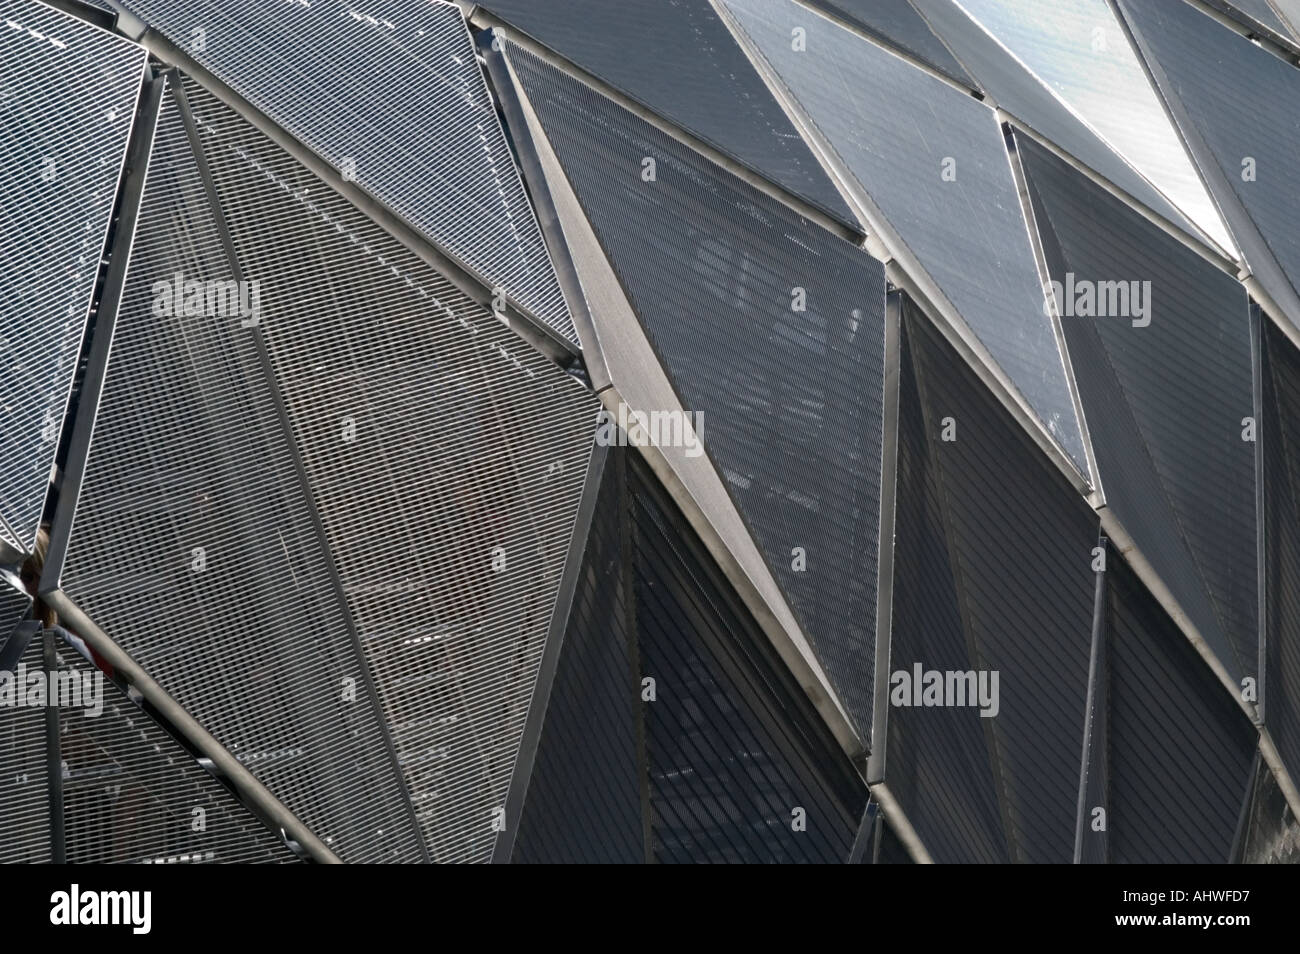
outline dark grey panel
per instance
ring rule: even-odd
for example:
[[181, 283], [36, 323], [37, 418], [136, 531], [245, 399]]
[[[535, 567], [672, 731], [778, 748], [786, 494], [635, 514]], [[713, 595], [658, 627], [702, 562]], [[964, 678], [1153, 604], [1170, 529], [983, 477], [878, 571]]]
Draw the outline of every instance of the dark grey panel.
[[[1300, 190], [1296, 189], [1294, 158], [1300, 148], [1300, 112], [1294, 106], [1300, 98], [1300, 72], [1186, 3], [1151, 3], [1120, 0], [1120, 6], [1145, 55], [1157, 68], [1164, 97], [1177, 99], [1180, 126], [1191, 141], [1192, 151], [1202, 169], [1212, 165], [1216, 174], [1208, 176], [1209, 184], [1251, 266], [1267, 289], [1273, 280], [1270, 264], [1260, 258], [1271, 255], [1290, 281], [1291, 289], [1271, 292], [1281, 303], [1293, 295], [1300, 278], [1300, 231], [1294, 227], [1300, 216]], [[1260, 248], [1234, 219], [1238, 201], [1262, 236], [1264, 247]], [[1246, 160], [1253, 160], [1254, 181], [1243, 180]], [[1223, 194], [1224, 181], [1232, 194]]]
[[855, 24], [871, 35], [904, 50], [951, 77], [970, 86], [976, 86], [976, 82], [966, 73], [950, 51], [907, 0], [810, 0], [811, 5], [825, 9]]
[[13, 528], [15, 545], [30, 551], [42, 514], [48, 485], [141, 84], [145, 53], [134, 45], [32, 0], [0, 0], [0, 75], [5, 93], [0, 98], [0, 196], [0, 302], [0, 404], [5, 418], [0, 433], [0, 540], [9, 536], [3, 525]]
[[[166, 100], [64, 576], [65, 589], [344, 860], [440, 860], [486, 860], [494, 840], [493, 817], [509, 782], [587, 468], [596, 401], [580, 387], [222, 105], [186, 82], [238, 270], [224, 246], [174, 98]], [[261, 313], [251, 327], [227, 312], [167, 317], [159, 303], [177, 272], [187, 281], [258, 281]]]
[[169, 38], [255, 106], [339, 170], [486, 281], [504, 286], [510, 296], [571, 341], [577, 340], [534, 215], [526, 196], [459, 9], [451, 3], [402, 0], [358, 5], [339, 0], [268, 5], [257, 0], [127, 0], [126, 7]]
[[891, 826], [887, 822], [881, 827], [880, 849], [875, 858], [876, 863], [885, 864], [912, 864], [913, 860], [902, 843], [894, 832]]
[[979, 79], [982, 86], [1001, 108], [1144, 204], [1190, 234], [1195, 234], [1195, 229], [1179, 211], [1144, 178], [1079, 119], [1013, 56], [950, 0], [917, 0], [918, 5], [935, 28]]
[[1265, 321], [1262, 429], [1264, 472], [1266, 571], [1264, 584], [1266, 599], [1265, 721], [1291, 777], [1300, 779], [1300, 422], [1300, 356], [1284, 335]]
[[[967, 670], [972, 666], [958, 601], [942, 499], [942, 476], [929, 439], [929, 420], [919, 392], [911, 334], [903, 336], [900, 363], [900, 401], [891, 648], [891, 672], [911, 672], [917, 662], [926, 670]], [[982, 719], [970, 711], [950, 707], [918, 708], [891, 706], [888, 716], [885, 780], [933, 858], [940, 862], [992, 862], [1008, 860], [1008, 851]]]
[[[47, 744], [46, 711], [42, 707], [6, 705], [0, 708], [0, 806], [0, 864], [47, 863], [51, 862], [50, 795], [49, 750]], [[16, 679], [21, 672], [24, 684], [28, 673], [44, 673], [41, 636], [37, 635], [29, 643], [11, 672]]]
[[1146, 315], [1135, 319], [1127, 315], [1061, 318], [1108, 503], [1235, 679], [1257, 675], [1258, 631], [1254, 443], [1243, 440], [1243, 419], [1254, 415], [1248, 299], [1239, 282], [1209, 264], [1028, 139], [1016, 137], [1031, 186], [1037, 220], [1053, 279], [1062, 283], [1062, 298], [1069, 296], [1069, 274], [1080, 289], [1104, 282], [1143, 282]]
[[[1042, 289], [1000, 128], [992, 109], [888, 52], [788, 0], [726, 0], [744, 28], [884, 216], [1081, 471], [1087, 475], [1086, 453], [1052, 324], [1042, 309]], [[791, 30], [799, 26], [807, 31], [806, 51], [792, 51]]]
[[[637, 455], [629, 454], [635, 611], [641, 675], [654, 679], [655, 700], [643, 702], [656, 860], [663, 862], [799, 862], [842, 863], [847, 859], [867, 798], [867, 789], [768, 640], [731, 591], [676, 507]], [[795, 830], [797, 817], [806, 822], [806, 830]]]
[[[909, 304], [906, 309], [908, 353], [916, 378], [916, 394], [903, 398], [921, 409], [904, 411], [910, 435], [900, 459], [895, 588], [893, 673], [921, 664], [924, 669], [999, 672], [997, 715], [984, 719], [975, 707], [891, 708], [889, 723], [949, 720], [948, 745], [954, 744], [959, 726], [968, 739], [961, 748], [982, 747], [993, 774], [991, 790], [977, 795], [982, 802], [997, 798], [1005, 840], [992, 846], [993, 857], [1021, 861], [1068, 861], [1072, 854], [1095, 587], [1090, 554], [1097, 541], [1097, 517], [980, 384], [962, 365], [926, 319]], [[967, 804], [982, 786], [937, 753], [923, 752], [918, 744], [911, 758], [933, 760]], [[946, 630], [950, 646], [932, 659], [903, 649], [909, 643], [924, 648]], [[900, 766], [891, 733], [885, 779], [893, 790]], [[940, 858], [909, 803], [902, 802], [928, 849]], [[912, 476], [921, 439], [928, 473]], [[929, 500], [923, 511], [907, 498], [924, 490]], [[912, 549], [928, 545], [932, 555], [925, 562]], [[913, 542], [911, 523], [919, 520], [923, 530]], [[934, 798], [922, 790], [917, 800]]]
[[1223, 863], [1229, 860], [1258, 737], [1248, 718], [1116, 551], [1110, 550], [1107, 569], [1110, 676], [1109, 746], [1110, 787], [1107, 819], [1112, 863]]
[[513, 26], [654, 111], [852, 227], [861, 228], [836, 189], [707, 0], [613, 3], [608, 0], [490, 0], [482, 5]]
[[1243, 846], [1242, 864], [1300, 864], [1300, 827], [1286, 802], [1285, 797], [1268, 767], [1261, 762], [1257, 769]]
[[[884, 283], [881, 264], [789, 211], [520, 48], [510, 48], [512, 63], [636, 313], [686, 409], [702, 415], [702, 440], [839, 694], [865, 734], [871, 715], [881, 441]], [[642, 156], [656, 160], [656, 181], [642, 180]], [[806, 568], [798, 568], [795, 548], [803, 548]]]
[[76, 651], [64, 645], [59, 652], [59, 673], [70, 674], [85, 687], [99, 685], [92, 691], [102, 710], [97, 713], [61, 708], [60, 755], [64, 766], [63, 793], [68, 862], [73, 864], [292, 863], [297, 860], [293, 853], [192, 756]]
[[624, 586], [625, 498], [622, 451], [614, 450], [607, 461], [534, 765], [512, 859], [516, 863], [638, 863], [645, 860], [642, 802], [642, 775], [637, 743], [637, 708], [641, 688], [635, 672], [633, 638], [627, 624], [631, 603]]

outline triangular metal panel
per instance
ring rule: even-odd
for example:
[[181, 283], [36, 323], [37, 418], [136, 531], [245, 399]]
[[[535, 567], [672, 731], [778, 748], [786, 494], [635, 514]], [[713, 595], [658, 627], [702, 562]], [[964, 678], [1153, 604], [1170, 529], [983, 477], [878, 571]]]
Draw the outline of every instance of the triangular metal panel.
[[1025, 137], [1016, 137], [1035, 202], [1035, 216], [1053, 281], [1060, 283], [1058, 307], [1108, 503], [1235, 680], [1258, 675], [1258, 629], [1255, 491], [1255, 446], [1242, 424], [1254, 414], [1249, 306], [1241, 285]]
[[[880, 263], [773, 202], [524, 50], [511, 48], [511, 61], [626, 294], [685, 408], [696, 414], [703, 448], [720, 472], [835, 687], [865, 735], [871, 720], [883, 385], [884, 281]], [[633, 408], [647, 414], [666, 409]]]
[[489, 0], [481, 6], [616, 89], [855, 229], [860, 226], [806, 143], [800, 137], [707, 0], [677, 0], [673, 3], [612, 3], [607, 0]]
[[1042, 310], [1042, 289], [999, 123], [988, 107], [889, 52], [789, 0], [726, 0], [726, 6], [886, 220], [872, 227], [892, 229], [1006, 375], [1082, 475], [1088, 475], [1087, 453], [1052, 321]]
[[497, 287], [559, 334], [577, 340], [537, 222], [522, 185], [459, 8], [440, 0], [396, 0], [359, 4], [338, 0], [268, 5], [257, 0], [128, 0], [123, 4], [259, 110], [482, 279]]
[[30, 553], [40, 524], [47, 491], [143, 77], [145, 52], [133, 44], [33, 0], [0, 1], [0, 69], [5, 93], [0, 104], [0, 154], [6, 156], [0, 174], [0, 232], [6, 237], [0, 250], [0, 350], [0, 405], [6, 422], [0, 430], [0, 538]]
[[1116, 551], [1107, 555], [1108, 655], [1110, 661], [1109, 756], [1109, 800], [1106, 815], [1111, 863], [1226, 863], [1230, 857], [1258, 736], [1248, 717]]

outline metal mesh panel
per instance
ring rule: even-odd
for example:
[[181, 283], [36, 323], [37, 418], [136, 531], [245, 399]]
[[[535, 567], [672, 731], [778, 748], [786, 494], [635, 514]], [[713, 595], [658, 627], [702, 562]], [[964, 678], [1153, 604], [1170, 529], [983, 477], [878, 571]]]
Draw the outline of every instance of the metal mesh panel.
[[612, 3], [607, 0], [490, 0], [481, 5], [584, 69], [856, 229], [858, 223], [812, 153], [709, 4], [709, 0], [676, 0], [669, 2]]
[[[889, 52], [789, 0], [726, 0], [744, 29], [896, 233], [1083, 474], [1089, 474], [1084, 443], [1052, 322], [1044, 313], [1042, 288], [1008, 160], [1004, 138], [992, 110]], [[792, 50], [792, 29], [806, 30], [806, 50]]]
[[0, 0], [0, 74], [5, 92], [0, 98], [0, 193], [5, 197], [0, 209], [0, 334], [0, 410], [5, 422], [0, 431], [0, 537], [6, 522], [13, 528], [18, 546], [30, 550], [41, 518], [48, 483], [141, 82], [145, 53], [133, 44], [30, 0]]
[[[1300, 231], [1294, 226], [1300, 214], [1300, 196], [1295, 187], [1294, 158], [1300, 145], [1300, 126], [1294, 104], [1300, 93], [1300, 73], [1289, 63], [1268, 53], [1188, 3], [1135, 3], [1119, 0], [1119, 7], [1137, 39], [1139, 48], [1159, 79], [1161, 92], [1174, 110], [1182, 132], [1257, 279], [1283, 304], [1300, 288]], [[1292, 288], [1277, 285], [1270, 257], [1280, 266]], [[1262, 244], [1250, 235], [1257, 228]]]
[[516, 863], [638, 863], [645, 859], [637, 714], [640, 686], [634, 672], [624, 557], [626, 511], [622, 451], [613, 450], [607, 461], [555, 677], [512, 859]]
[[1264, 457], [1264, 537], [1267, 550], [1265, 564], [1265, 670], [1263, 684], [1264, 721], [1292, 778], [1300, 778], [1300, 425], [1300, 354], [1282, 332], [1265, 320], [1263, 342], [1263, 402], [1261, 426]]
[[974, 86], [975, 82], [963, 69], [948, 49], [907, 0], [809, 0], [810, 5], [823, 8], [855, 24], [871, 35], [903, 49], [940, 71], [963, 83]]
[[[420, 831], [434, 860], [475, 860], [491, 856], [493, 808], [504, 798], [584, 479], [596, 409], [594, 399], [213, 98], [186, 84], [243, 281], [260, 283], [260, 315], [251, 328], [238, 315], [160, 318], [153, 312], [153, 282], [234, 278], [218, 241], [175, 103], [165, 105], [137, 243], [64, 578], [67, 590], [237, 755], [250, 756], [250, 768], [332, 846], [369, 860], [412, 856], [417, 844], [365, 683], [368, 664]], [[232, 709], [230, 684], [255, 688], [255, 697]], [[135, 607], [158, 596], [166, 605], [143, 620]]]
[[1245, 713], [1113, 548], [1107, 562], [1109, 693], [1109, 800], [1106, 811], [1111, 863], [1223, 863], [1229, 860], [1258, 736]]
[[1072, 852], [1095, 588], [1091, 551], [1098, 539], [1098, 519], [970, 371], [965, 368], [928, 321], [908, 305], [902, 398], [891, 678], [901, 672], [914, 684], [916, 671], [999, 673], [993, 710], [951, 697], [942, 706], [891, 706], [885, 778], [936, 860], [1069, 862]]
[[[871, 719], [883, 390], [884, 280], [880, 263], [773, 202], [524, 50], [511, 46], [509, 56], [598, 237], [685, 408], [700, 414], [703, 442], [841, 698], [865, 734]], [[655, 159], [655, 180], [642, 180], [643, 156]]]
[[508, 295], [572, 342], [577, 340], [537, 224], [509, 150], [459, 9], [451, 3], [410, 0], [352, 3], [339, 0], [269, 4], [255, 0], [126, 0], [125, 5], [314, 151], [481, 277], [506, 287]]
[[81, 683], [83, 708], [89, 699], [97, 699], [102, 708], [98, 713], [64, 706], [60, 713], [60, 744], [64, 775], [64, 817], [68, 863], [291, 863], [297, 860], [291, 851], [241, 804], [183, 748], [81, 656], [65, 647], [59, 654], [59, 678], [73, 677]]
[[[0, 845], [0, 863], [48, 863], [51, 859], [50, 826], [50, 804], [46, 715], [45, 708], [13, 705], [0, 707]], [[20, 673], [43, 673], [41, 637], [37, 634], [20, 658], [21, 669], [15, 669], [14, 678]]]
[[1233, 677], [1255, 676], [1258, 669], [1257, 583], [1254, 443], [1242, 440], [1242, 419], [1254, 415], [1248, 299], [1241, 285], [1030, 141], [1017, 138], [1034, 200], [1035, 216], [1052, 278], [1062, 283], [1063, 299], [1074, 284], [1113, 282], [1145, 282], [1146, 318], [1066, 316], [1061, 319], [1108, 503]]
[[765, 637], [740, 604], [681, 515], [640, 458], [629, 453], [635, 612], [640, 673], [655, 680], [655, 700], [643, 702], [655, 858], [661, 862], [843, 862], [848, 858], [868, 791]]

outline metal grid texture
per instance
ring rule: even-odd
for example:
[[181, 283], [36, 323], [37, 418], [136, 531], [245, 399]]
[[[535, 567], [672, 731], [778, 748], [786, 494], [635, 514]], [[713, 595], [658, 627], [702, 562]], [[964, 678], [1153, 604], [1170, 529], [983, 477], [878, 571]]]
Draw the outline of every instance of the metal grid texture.
[[575, 344], [576, 336], [535, 217], [526, 196], [459, 8], [439, 0], [328, 0], [269, 4], [255, 0], [125, 0], [125, 6], [163, 34], [270, 118], [484, 280], [505, 288], [508, 297]]
[[[51, 859], [49, 763], [45, 709], [38, 707], [24, 706], [0, 707], [0, 806], [0, 864], [49, 863]], [[39, 633], [29, 644], [19, 659], [25, 673], [44, 673], [42, 642]]]
[[4, 76], [0, 101], [0, 193], [5, 197], [0, 209], [0, 300], [0, 411], [6, 424], [0, 430], [0, 537], [6, 522], [19, 538], [11, 542], [30, 552], [40, 520], [142, 79], [145, 57], [142, 48], [31, 0], [0, 0], [0, 73]]
[[1108, 651], [1110, 684], [1108, 721], [1109, 789], [1107, 819], [1110, 863], [1180, 864], [1228, 862], [1259, 736], [1249, 719], [1113, 547], [1107, 559]]
[[[824, 232], [527, 52], [511, 44], [509, 57], [610, 261], [685, 409], [700, 414], [702, 444], [724, 481], [840, 697], [864, 734], [869, 734], [873, 693], [876, 569], [878, 558], [883, 388], [884, 282], [882, 265], [860, 250]], [[655, 160], [655, 181], [644, 181], [643, 156]]]
[[[159, 408], [160, 415], [201, 414], [200, 401], [251, 405], [233, 435], [228, 420], [200, 445], [176, 449], [186, 467], [196, 449], [228, 459], [230, 511], [208, 514], [216, 489], [196, 488], [201, 524], [163, 534], [182, 555], [203, 544], [209, 564], [243, 562], [260, 552], [279, 583], [266, 594], [282, 604], [310, 592], [342, 663], [368, 666], [426, 850], [433, 860], [485, 860], [491, 853], [493, 812], [505, 796], [584, 480], [597, 404], [583, 390], [217, 101], [187, 81], [187, 96], [244, 281], [260, 282], [262, 313], [256, 329], [243, 328], [235, 317], [177, 321], [186, 347], [216, 350], [213, 376], [184, 389], [190, 409]], [[241, 545], [230, 536], [274, 521], [249, 518], [254, 502], [237, 499], [256, 487], [288, 497], [287, 525]], [[340, 669], [317, 683], [319, 695], [310, 703], [329, 732], [328, 710], [349, 707], [371, 717], [363, 673], [349, 671], [356, 702], [338, 703]], [[386, 785], [385, 815], [354, 850], [404, 852], [411, 847]], [[364, 779], [338, 777], [325, 785], [340, 807], [357, 808]], [[68, 565], [74, 569], [88, 502], [83, 494]], [[245, 628], [265, 616], [297, 629], [280, 610], [241, 616]], [[361, 756], [378, 769], [385, 761], [373, 736]], [[188, 562], [168, 553], [166, 574], [189, 576]], [[162, 266], [138, 273], [140, 286], [176, 270]], [[265, 474], [269, 464], [296, 460], [302, 471]], [[268, 711], [267, 730], [290, 731], [293, 724]], [[220, 259], [198, 263], [223, 278], [230, 266]], [[173, 114], [164, 114], [169, 137], [184, 134]], [[133, 369], [116, 373], [137, 389], [145, 383]], [[255, 361], [254, 334], [263, 335], [266, 361]], [[354, 630], [365, 663], [345, 643]], [[193, 201], [198, 183], [189, 178], [183, 193]], [[228, 381], [231, 364], [239, 366], [243, 382]], [[229, 601], [236, 594], [222, 590], [206, 598]], [[91, 454], [102, 454], [99, 425]], [[378, 772], [379, 781], [391, 779], [391, 763]], [[192, 621], [176, 628], [198, 635]], [[253, 610], [241, 594], [239, 612]]]
[[925, 671], [998, 672], [997, 714], [983, 718], [976, 706], [890, 707], [885, 778], [936, 861], [1068, 862], [1072, 853], [1095, 589], [1091, 562], [1098, 535], [1098, 518], [968, 370], [962, 364], [922, 314], [908, 302], [902, 382], [891, 674], [912, 675], [917, 664]]
[[82, 681], [84, 702], [86, 679], [101, 681], [96, 694], [103, 708], [97, 715], [66, 707], [61, 710], [60, 737], [68, 863], [101, 864], [296, 863], [295, 855], [188, 752], [81, 655], [65, 646], [59, 653], [59, 673]]
[[[1135, 3], [1119, 0], [1119, 6], [1148, 62], [1162, 72], [1161, 94], [1182, 106], [1176, 113], [1183, 133], [1229, 223], [1240, 233], [1231, 208], [1240, 204], [1267, 246], [1258, 253], [1249, 235], [1235, 234], [1252, 270], [1268, 288], [1272, 269], [1259, 257], [1271, 254], [1294, 290], [1300, 289], [1300, 233], [1294, 226], [1300, 215], [1300, 192], [1296, 188], [1294, 158], [1300, 146], [1300, 116], [1293, 105], [1300, 96], [1300, 73], [1291, 64], [1270, 54], [1187, 3]], [[1273, 290], [1273, 296], [1283, 302], [1285, 296]], [[1300, 315], [1290, 315], [1291, 320], [1300, 324]], [[1210, 168], [1222, 175], [1208, 175]]]
[[656, 112], [853, 228], [860, 227], [837, 190], [710, 5], [709, 0], [675, 0], [671, 3], [612, 3], [607, 0], [489, 0], [483, 5], [509, 24]]
[[1080, 281], [1146, 282], [1147, 315], [1138, 326], [1128, 315], [1061, 318], [1108, 503], [1235, 679], [1258, 674], [1258, 625], [1255, 490], [1255, 442], [1243, 440], [1242, 421], [1254, 415], [1250, 321], [1247, 294], [1233, 276], [1223, 273], [1035, 144], [1017, 136], [1050, 275], [1065, 286], [1070, 273]]
[[637, 728], [640, 685], [634, 674], [635, 649], [627, 623], [630, 598], [626, 592], [623, 556], [626, 503], [621, 449], [613, 449], [607, 460], [566, 631], [512, 859], [513, 863], [639, 863], [645, 859], [641, 793], [642, 783]]
[[632, 553], [638, 653], [644, 695], [645, 677], [654, 679], [655, 700], [641, 702], [645, 726], [654, 856], [658, 862], [801, 862], [840, 863], [848, 859], [868, 790], [764, 635], [728, 588], [703, 546], [645, 464], [634, 454], [629, 461]]
[[1300, 354], [1283, 334], [1266, 321], [1263, 345], [1263, 405], [1260, 437], [1264, 445], [1264, 537], [1267, 550], [1265, 565], [1265, 694], [1264, 718], [1290, 776], [1300, 779], [1300, 424]]
[[[1083, 438], [1051, 319], [1043, 313], [1043, 292], [1009, 162], [1004, 138], [992, 109], [889, 52], [789, 0], [725, 0], [741, 26], [882, 215], [1041, 420], [1047, 430], [1085, 476], [1089, 473]], [[792, 50], [792, 29], [804, 29], [806, 50]]]
[[870, 35], [911, 54], [937, 70], [966, 85], [976, 86], [975, 82], [953, 56], [950, 51], [908, 0], [808, 0], [809, 5], [824, 9], [858, 26]]
[[295, 448], [276, 414], [276, 384], [260, 363], [254, 333], [236, 318], [155, 315], [155, 302], [167, 298], [158, 282], [235, 280], [173, 95], [169, 90], [163, 102], [128, 272], [62, 578], [63, 589], [260, 780], [345, 861], [415, 860], [419, 841], [404, 805], [396, 767], [385, 752], [378, 714], [363, 691], [345, 701], [343, 686], [362, 682], [364, 663], [348, 639], [350, 619], [331, 579], [332, 558], [314, 532], [311, 497], [294, 475]]
[[1192, 236], [1196, 230], [1176, 207], [1053, 94], [1044, 83], [976, 22], [949, 0], [918, 0], [918, 5], [957, 54], [978, 76], [984, 88], [1001, 108], [1154, 211]]

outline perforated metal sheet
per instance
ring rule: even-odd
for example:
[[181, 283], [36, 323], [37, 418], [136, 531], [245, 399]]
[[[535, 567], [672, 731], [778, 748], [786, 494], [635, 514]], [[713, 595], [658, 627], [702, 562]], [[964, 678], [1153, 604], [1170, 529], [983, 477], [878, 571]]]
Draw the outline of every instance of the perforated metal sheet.
[[[1044, 315], [1043, 293], [999, 124], [990, 108], [889, 52], [789, 0], [725, 0], [742, 27], [898, 235], [1084, 475], [1089, 474], [1084, 444], [1051, 320]], [[792, 30], [805, 30], [804, 50], [793, 49]]]
[[[865, 733], [871, 719], [877, 556], [879, 534], [884, 328], [884, 281], [882, 264], [759, 193], [599, 95], [513, 44], [508, 54], [521, 83], [684, 408], [700, 415], [702, 441], [843, 702]], [[647, 157], [655, 162], [654, 182], [642, 178]]]
[[[491, 855], [493, 811], [504, 798], [585, 475], [596, 411], [593, 398], [212, 97], [185, 85], [243, 281], [260, 283], [260, 316], [251, 328], [229, 312], [176, 318], [155, 315], [155, 282], [234, 279], [173, 97], [164, 106], [141, 221], [64, 575], [65, 590], [345, 860], [413, 860], [426, 852], [435, 860], [482, 860]], [[379, 690], [376, 708], [366, 682], [371, 676]]]
[[297, 857], [190, 754], [80, 655], [65, 646], [59, 653], [59, 674], [80, 680], [84, 689], [99, 681], [99, 689], [91, 691], [103, 708], [97, 715], [66, 707], [60, 710], [60, 755], [64, 766], [63, 795], [67, 859], [68, 863], [105, 864], [294, 863]]
[[142, 48], [31, 0], [0, 0], [0, 71], [4, 93], [0, 94], [0, 196], [0, 235], [0, 358], [0, 536], [7, 522], [19, 539], [11, 541], [30, 551], [39, 524], [141, 82], [145, 58]]
[[269, 4], [252, 0], [127, 0], [126, 7], [164, 34], [285, 129], [481, 277], [505, 287], [509, 296], [570, 341], [577, 341], [537, 223], [526, 196], [458, 7], [438, 0], [328, 0]]

